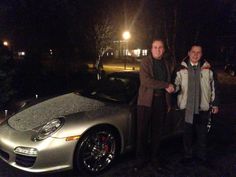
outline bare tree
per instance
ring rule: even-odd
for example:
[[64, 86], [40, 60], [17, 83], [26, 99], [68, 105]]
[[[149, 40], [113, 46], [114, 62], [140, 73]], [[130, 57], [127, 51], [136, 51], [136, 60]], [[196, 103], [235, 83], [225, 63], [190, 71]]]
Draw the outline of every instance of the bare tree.
[[113, 25], [111, 23], [109, 18], [107, 17], [105, 17], [105, 18], [100, 21], [102, 22], [95, 23], [93, 27], [93, 39], [95, 43], [95, 52], [97, 57], [101, 57], [107, 50], [111, 48], [113, 35], [114, 31], [113, 29]]

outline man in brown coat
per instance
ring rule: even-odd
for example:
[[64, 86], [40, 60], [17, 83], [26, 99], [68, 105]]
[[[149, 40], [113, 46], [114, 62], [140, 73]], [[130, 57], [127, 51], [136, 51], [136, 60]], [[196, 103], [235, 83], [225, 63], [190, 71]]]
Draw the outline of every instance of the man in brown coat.
[[[138, 100], [137, 117], [137, 134], [136, 155], [139, 165], [140, 166], [145, 165], [148, 159], [151, 155], [150, 159], [152, 163], [158, 164], [157, 158], [157, 154], [160, 143], [161, 134], [162, 134], [163, 121], [165, 117], [166, 113], [170, 108], [170, 95], [174, 90], [173, 84], [170, 84], [171, 79], [170, 62], [163, 57], [165, 50], [164, 46], [164, 42], [160, 39], [156, 39], [152, 41], [151, 55], [143, 59], [141, 63], [140, 72], [140, 84]], [[148, 154], [148, 149], [150, 146], [151, 154]], [[150, 136], [151, 144], [147, 144]], [[151, 136], [148, 134], [151, 133]]]

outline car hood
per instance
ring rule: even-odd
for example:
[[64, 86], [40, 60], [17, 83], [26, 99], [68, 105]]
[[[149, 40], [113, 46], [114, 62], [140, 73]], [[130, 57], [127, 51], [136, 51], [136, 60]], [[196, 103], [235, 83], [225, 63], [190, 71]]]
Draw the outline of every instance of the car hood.
[[54, 118], [58, 118], [59, 117], [68, 115], [79, 112], [92, 111], [97, 110], [106, 105], [104, 104], [106, 103], [92, 99], [73, 93], [63, 95], [53, 98], [47, 100], [30, 107], [14, 115], [8, 119], [8, 124], [13, 128], [19, 131], [26, 131], [31, 130], [37, 127], [41, 126], [46, 123], [50, 120]]

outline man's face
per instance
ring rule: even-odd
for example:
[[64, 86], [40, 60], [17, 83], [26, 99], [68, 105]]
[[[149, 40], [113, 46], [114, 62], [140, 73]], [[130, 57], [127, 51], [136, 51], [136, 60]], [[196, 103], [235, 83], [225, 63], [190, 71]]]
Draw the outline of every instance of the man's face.
[[165, 49], [164, 50], [164, 45], [162, 41], [155, 41], [152, 43], [152, 47], [151, 52], [154, 59], [161, 59], [162, 55], [163, 56]]
[[197, 62], [201, 59], [202, 55], [202, 47], [200, 46], [192, 46], [191, 50], [188, 52], [188, 56], [189, 56], [191, 62], [194, 63], [199, 63]]

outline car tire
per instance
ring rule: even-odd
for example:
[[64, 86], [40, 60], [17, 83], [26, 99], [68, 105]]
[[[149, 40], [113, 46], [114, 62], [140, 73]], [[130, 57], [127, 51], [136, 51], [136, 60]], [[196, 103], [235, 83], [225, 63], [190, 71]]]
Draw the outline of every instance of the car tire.
[[119, 136], [109, 127], [100, 127], [91, 130], [84, 135], [79, 142], [75, 152], [75, 164], [76, 170], [80, 173], [88, 175], [96, 175], [100, 174], [110, 167], [113, 164], [117, 157], [119, 153], [120, 147], [120, 143]]

